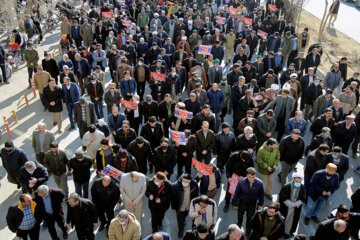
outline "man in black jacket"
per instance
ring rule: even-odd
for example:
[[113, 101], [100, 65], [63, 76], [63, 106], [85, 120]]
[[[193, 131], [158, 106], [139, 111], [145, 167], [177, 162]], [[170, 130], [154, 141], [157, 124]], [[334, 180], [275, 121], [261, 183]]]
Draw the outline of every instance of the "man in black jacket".
[[[280, 204], [276, 202], [269, 202], [268, 206], [258, 211], [254, 216], [252, 220], [252, 233], [249, 239], [252, 240], [259, 240], [263, 238], [261, 237], [266, 237], [267, 239], [276, 240], [280, 239], [283, 235], [284, 231], [284, 223], [285, 219], [284, 218], [279, 211], [280, 207]], [[266, 223], [273, 220], [273, 218], [276, 222], [272, 225]]]
[[151, 163], [153, 158], [153, 154], [150, 143], [145, 139], [141, 136], [138, 136], [137, 138], [130, 143], [127, 147], [127, 151], [132, 154], [135, 158], [137, 163], [138, 169], [138, 171], [146, 175], [147, 171], [147, 162]]
[[19, 148], [14, 146], [13, 142], [10, 140], [6, 140], [4, 148], [1, 149], [1, 151], [0, 155], [2, 159], [2, 163], [7, 172], [7, 178], [10, 183], [18, 184], [17, 185], [17, 189], [21, 188], [21, 184], [19, 180], [19, 172], [21, 167], [28, 161], [27, 157], [23, 151], [23, 150]]
[[307, 147], [305, 151], [305, 155], [307, 155], [309, 151], [312, 151], [318, 148], [321, 144], [325, 144], [329, 146], [330, 149], [332, 149], [333, 145], [333, 141], [331, 135], [331, 129], [327, 127], [323, 127], [321, 130], [321, 133], [313, 137], [310, 143]]
[[182, 240], [200, 240], [198, 239], [205, 240], [215, 240], [215, 232], [207, 227], [206, 223], [202, 222], [197, 226], [197, 227], [192, 230], [187, 230]]
[[[98, 231], [102, 231], [105, 226], [108, 228], [110, 224], [110, 222], [114, 217], [114, 208], [118, 201], [120, 197], [120, 191], [116, 184], [112, 181], [110, 176], [106, 175], [101, 178], [95, 180], [92, 186], [91, 190], [92, 200], [96, 207], [99, 218], [101, 224]], [[106, 212], [106, 217], [104, 216]]]
[[151, 213], [151, 217], [152, 231], [155, 232], [162, 228], [162, 221], [166, 212], [170, 205], [171, 200], [172, 184], [166, 177], [166, 174], [162, 172], [157, 172], [155, 176], [147, 181], [146, 193], [145, 194], [149, 199], [148, 203]]
[[169, 136], [169, 127], [171, 126], [171, 122], [174, 121], [175, 117], [174, 114], [176, 103], [176, 102], [172, 100], [170, 94], [165, 94], [164, 99], [159, 105], [159, 118], [163, 125], [164, 135], [165, 136]]
[[12, 232], [16, 233], [16, 236], [22, 239], [27, 239], [28, 234], [31, 240], [39, 240], [40, 223], [42, 222], [43, 218], [41, 210], [36, 202], [32, 200], [30, 194], [21, 194], [19, 200], [21, 201], [14, 205], [9, 207], [8, 212], [6, 218], [7, 224], [9, 228]]
[[195, 136], [191, 135], [191, 133], [189, 129], [185, 129], [184, 131], [186, 139], [187, 139], [186, 145], [180, 145], [179, 143], [175, 143], [177, 154], [177, 163], [178, 167], [177, 174], [177, 178], [178, 178], [182, 175], [183, 171], [183, 167], [185, 166], [185, 172], [189, 174], [191, 174], [191, 165], [193, 156], [196, 149], [196, 140]]
[[300, 135], [301, 133], [299, 129], [293, 129], [291, 135], [288, 136], [284, 138], [283, 139], [280, 143], [279, 147], [280, 155], [280, 160], [282, 168], [280, 173], [278, 175], [280, 179], [282, 185], [285, 185], [287, 182], [287, 178], [288, 174], [294, 170], [298, 162], [302, 157], [304, 153], [305, 146], [303, 138]]
[[334, 127], [335, 121], [332, 115], [333, 115], [333, 112], [331, 108], [327, 108], [326, 110], [325, 108], [325, 113], [314, 120], [311, 125], [310, 130], [313, 134], [313, 138], [314, 137], [319, 134], [320, 134], [323, 127], [327, 127], [331, 129]]
[[35, 194], [36, 197], [35, 200], [38, 205], [46, 223], [48, 228], [49, 233], [53, 240], [60, 240], [57, 234], [55, 227], [55, 221], [63, 233], [63, 239], [68, 239], [67, 229], [65, 225], [64, 212], [62, 204], [65, 196], [64, 192], [60, 189], [54, 188], [50, 188], [45, 185], [41, 185], [38, 189]]
[[313, 236], [312, 240], [325, 240], [323, 239], [332, 240], [348, 240], [350, 236], [349, 232], [347, 228], [347, 225], [345, 221], [340, 219], [327, 219], [329, 220], [325, 220], [319, 224], [314, 237]]
[[230, 224], [228, 227], [226, 232], [222, 234], [218, 237], [217, 236], [216, 240], [244, 240], [244, 231], [236, 224]]
[[167, 138], [162, 138], [160, 145], [154, 150], [153, 164], [156, 172], [160, 171], [165, 173], [167, 177], [169, 180], [173, 172], [173, 169], [177, 162], [177, 156], [175, 148], [171, 145], [169, 143], [169, 139]]
[[241, 70], [240, 72], [240, 68], [239, 64], [235, 63], [233, 67], [233, 70], [228, 73], [227, 76], [227, 82], [231, 87], [236, 84], [237, 84], [240, 76], [243, 76], [243, 74]]
[[23, 193], [33, 193], [33, 191], [36, 191], [39, 186], [46, 183], [47, 182], [49, 178], [48, 173], [45, 167], [42, 165], [33, 161], [27, 161], [24, 166], [20, 168], [19, 175], [19, 180], [22, 186], [22, 189]]
[[96, 208], [94, 204], [90, 200], [82, 198], [76, 193], [71, 193], [68, 201], [67, 224], [67, 228], [71, 228], [74, 226], [77, 233], [78, 240], [94, 240], [95, 237], [92, 229], [98, 225], [97, 220], [98, 216]]
[[353, 155], [352, 156], [355, 160], [356, 156], [357, 151], [358, 153], [358, 147], [360, 140], [360, 113], [359, 111], [356, 115], [355, 119], [356, 133], [353, 143], [351, 148], [352, 148]]
[[155, 116], [158, 120], [159, 116], [159, 104], [155, 101], [153, 99], [151, 95], [146, 95], [145, 99], [146, 100], [141, 103], [142, 107], [142, 113], [144, 117], [144, 121], [146, 121], [148, 120], [150, 116]]
[[227, 160], [232, 152], [235, 150], [235, 145], [236, 139], [234, 133], [230, 131], [230, 126], [227, 122], [223, 122], [225, 123], [222, 123], [222, 131], [216, 134], [215, 137], [215, 146], [213, 150], [214, 155], [217, 160], [217, 166], [220, 170], [222, 172]]
[[194, 134], [199, 130], [201, 129], [202, 123], [204, 121], [208, 121], [210, 130], [215, 131], [215, 119], [214, 115], [210, 112], [210, 106], [207, 104], [206, 104], [202, 107], [202, 111], [195, 116], [194, 119], [192, 133]]

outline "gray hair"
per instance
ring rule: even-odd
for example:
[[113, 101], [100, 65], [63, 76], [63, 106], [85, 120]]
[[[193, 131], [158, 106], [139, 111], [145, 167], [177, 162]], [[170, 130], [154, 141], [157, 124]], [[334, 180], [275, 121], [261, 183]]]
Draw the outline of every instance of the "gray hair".
[[239, 79], [239, 81], [245, 80], [245, 77], [244, 76], [240, 76]]
[[244, 129], [244, 133], [249, 133], [247, 132], [253, 131], [253, 128], [249, 126], [246, 126]]
[[49, 192], [49, 187], [46, 185], [42, 185], [38, 187], [37, 192], [42, 195], [47, 195]]
[[102, 180], [104, 180], [108, 182], [112, 181], [111, 180], [111, 177], [107, 175], [104, 175], [102, 178]]
[[28, 169], [32, 169], [30, 168], [36, 167], [36, 165], [34, 161], [27, 161], [25, 164], [25, 168]]
[[126, 210], [124, 209], [120, 211], [117, 216], [122, 219], [128, 218], [129, 212]]
[[46, 128], [46, 124], [42, 122], [40, 123], [38, 123], [38, 127], [42, 127]]
[[68, 69], [70, 68], [66, 65], [64, 65], [63, 68], [63, 70]]
[[131, 171], [130, 174], [131, 179], [132, 178], [137, 177], [139, 176], [138, 172], [134, 171]]
[[69, 199], [71, 199], [75, 202], [80, 200], [80, 198], [79, 194], [78, 194], [74, 192], [75, 193], [71, 193], [69, 196]]
[[235, 232], [235, 231], [239, 230], [241, 231], [241, 235], [243, 236], [243, 232], [237, 224], [231, 224], [229, 225], [227, 231], [228, 229], [229, 234], [234, 234]]
[[347, 225], [345, 221], [340, 219], [336, 220], [334, 222], [334, 227], [335, 231], [337, 229], [345, 229]]

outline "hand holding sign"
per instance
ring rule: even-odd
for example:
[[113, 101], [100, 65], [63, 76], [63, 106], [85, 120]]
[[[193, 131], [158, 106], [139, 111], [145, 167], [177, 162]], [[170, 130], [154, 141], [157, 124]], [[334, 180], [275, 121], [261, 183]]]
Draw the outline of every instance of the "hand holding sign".
[[211, 53], [212, 46], [208, 45], [200, 45], [199, 48], [198, 53], [201, 54], [206, 55], [210, 55]]
[[213, 166], [207, 165], [196, 160], [197, 159], [192, 158], [192, 167], [198, 171], [199, 172], [205, 175], [211, 176], [212, 174]]
[[125, 101], [127, 100], [121, 99], [121, 106], [125, 106], [125, 107], [130, 109], [137, 110], [137, 105], [139, 105], [135, 102]]

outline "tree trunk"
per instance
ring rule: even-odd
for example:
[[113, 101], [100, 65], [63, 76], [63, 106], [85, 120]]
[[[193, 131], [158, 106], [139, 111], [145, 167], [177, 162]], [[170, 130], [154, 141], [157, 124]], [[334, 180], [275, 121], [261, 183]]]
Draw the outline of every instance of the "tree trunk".
[[[322, 42], [321, 41], [323, 37], [323, 33], [326, 26], [326, 24], [331, 13], [334, 9], [335, 8], [335, 4], [334, 3], [328, 13], [327, 11], [328, 9], [328, 0], [326, 0], [325, 3], [325, 9], [324, 14], [321, 21], [319, 29], [318, 42]], [[335, 3], [336, 1], [336, 0], [332, 2]]]

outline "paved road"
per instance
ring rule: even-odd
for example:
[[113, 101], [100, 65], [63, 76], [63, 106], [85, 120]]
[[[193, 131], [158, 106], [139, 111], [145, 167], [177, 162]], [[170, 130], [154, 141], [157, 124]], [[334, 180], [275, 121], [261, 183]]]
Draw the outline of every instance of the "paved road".
[[[77, 131], [66, 131], [60, 135], [56, 132], [57, 129], [52, 127], [51, 115], [47, 112], [43, 113], [39, 97], [33, 99], [32, 91], [27, 89], [27, 70], [23, 65], [20, 70], [14, 73], [10, 80], [11, 85], [0, 85], [0, 115], [8, 117], [15, 145], [23, 149], [30, 160], [35, 160], [35, 156], [31, 146], [31, 135], [38, 122], [44, 122], [48, 125], [50, 130], [55, 133], [55, 137], [60, 144], [60, 149], [65, 149], [70, 158], [80, 146], [80, 142]], [[7, 182], [5, 169], [0, 166], [1, 181], [0, 210], [2, 212], [0, 220], [0, 239], [12, 239], [14, 236], [7, 227], [5, 217], [8, 207], [18, 201], [20, 191], [16, 190], [16, 186]], [[352, 193], [359, 185], [359, 180], [358, 176], [353, 176], [352, 169], [347, 174], [347, 180], [341, 183], [341, 187], [329, 200], [328, 204], [325, 206], [320, 218], [325, 218], [329, 211], [340, 203], [344, 203], [350, 205], [349, 197]], [[237, 222], [237, 214], [234, 210], [230, 209], [228, 213], [223, 213], [225, 190], [224, 192], [224, 184], [216, 199], [219, 207], [218, 216], [218, 220], [216, 225], [217, 235], [225, 231], [228, 225]], [[51, 35], [46, 35], [44, 42], [38, 49], [41, 60], [44, 51], [56, 49], [58, 41], [61, 38], [58, 31]], [[170, 233], [173, 239], [177, 239], [177, 224], [175, 214], [168, 210], [163, 224], [164, 228], [163, 230]], [[142, 231], [143, 237], [151, 233], [150, 214], [146, 201], [143, 218]], [[18, 100], [22, 97], [25, 92], [29, 95], [30, 103], [27, 108], [22, 100], [18, 107], [18, 118], [19, 122], [15, 125], [10, 112], [18, 105]], [[306, 228], [301, 220], [299, 232], [309, 235], [314, 234], [316, 228], [315, 224], [311, 222]], [[276, 194], [280, 192], [280, 182], [275, 178], [272, 193], [276, 201]], [[65, 110], [62, 115], [64, 120], [63, 123], [64, 128], [69, 128], [69, 121]], [[42, 230], [40, 240], [50, 239], [47, 230]], [[70, 192], [74, 191], [74, 184], [71, 176], [68, 180]], [[105, 231], [96, 234], [96, 239], [105, 239]], [[303, 172], [303, 165], [305, 160], [301, 160], [297, 167], [299, 172]], [[0, 146], [2, 147], [7, 137], [5, 133], [0, 140]], [[350, 169], [357, 165], [356, 161], [352, 159], [350, 162]], [[75, 232], [71, 232], [69, 239], [77, 239]], [[309, 143], [311, 135], [308, 132], [304, 140]], [[56, 186], [52, 178], [48, 182], [49, 186]], [[191, 225], [191, 221], [187, 217], [187, 230]], [[225, 120], [229, 122], [232, 117], [228, 115]], [[176, 172], [170, 180], [175, 181]], [[227, 182], [225, 176], [222, 177], [223, 183]], [[96, 173], [92, 172], [92, 181]], [[0, 129], [5, 130], [2, 123]]]
[[[338, 30], [342, 32], [355, 40], [360, 43], [360, 31], [353, 31], [359, 28], [358, 24], [360, 21], [360, 9], [354, 7], [354, 2], [350, 2], [342, 1], [340, 5], [337, 21], [334, 23], [334, 27]], [[304, 8], [312, 14], [321, 19], [323, 15], [325, 6], [325, 0], [307, 0]], [[332, 1], [329, 0], [329, 8]]]

